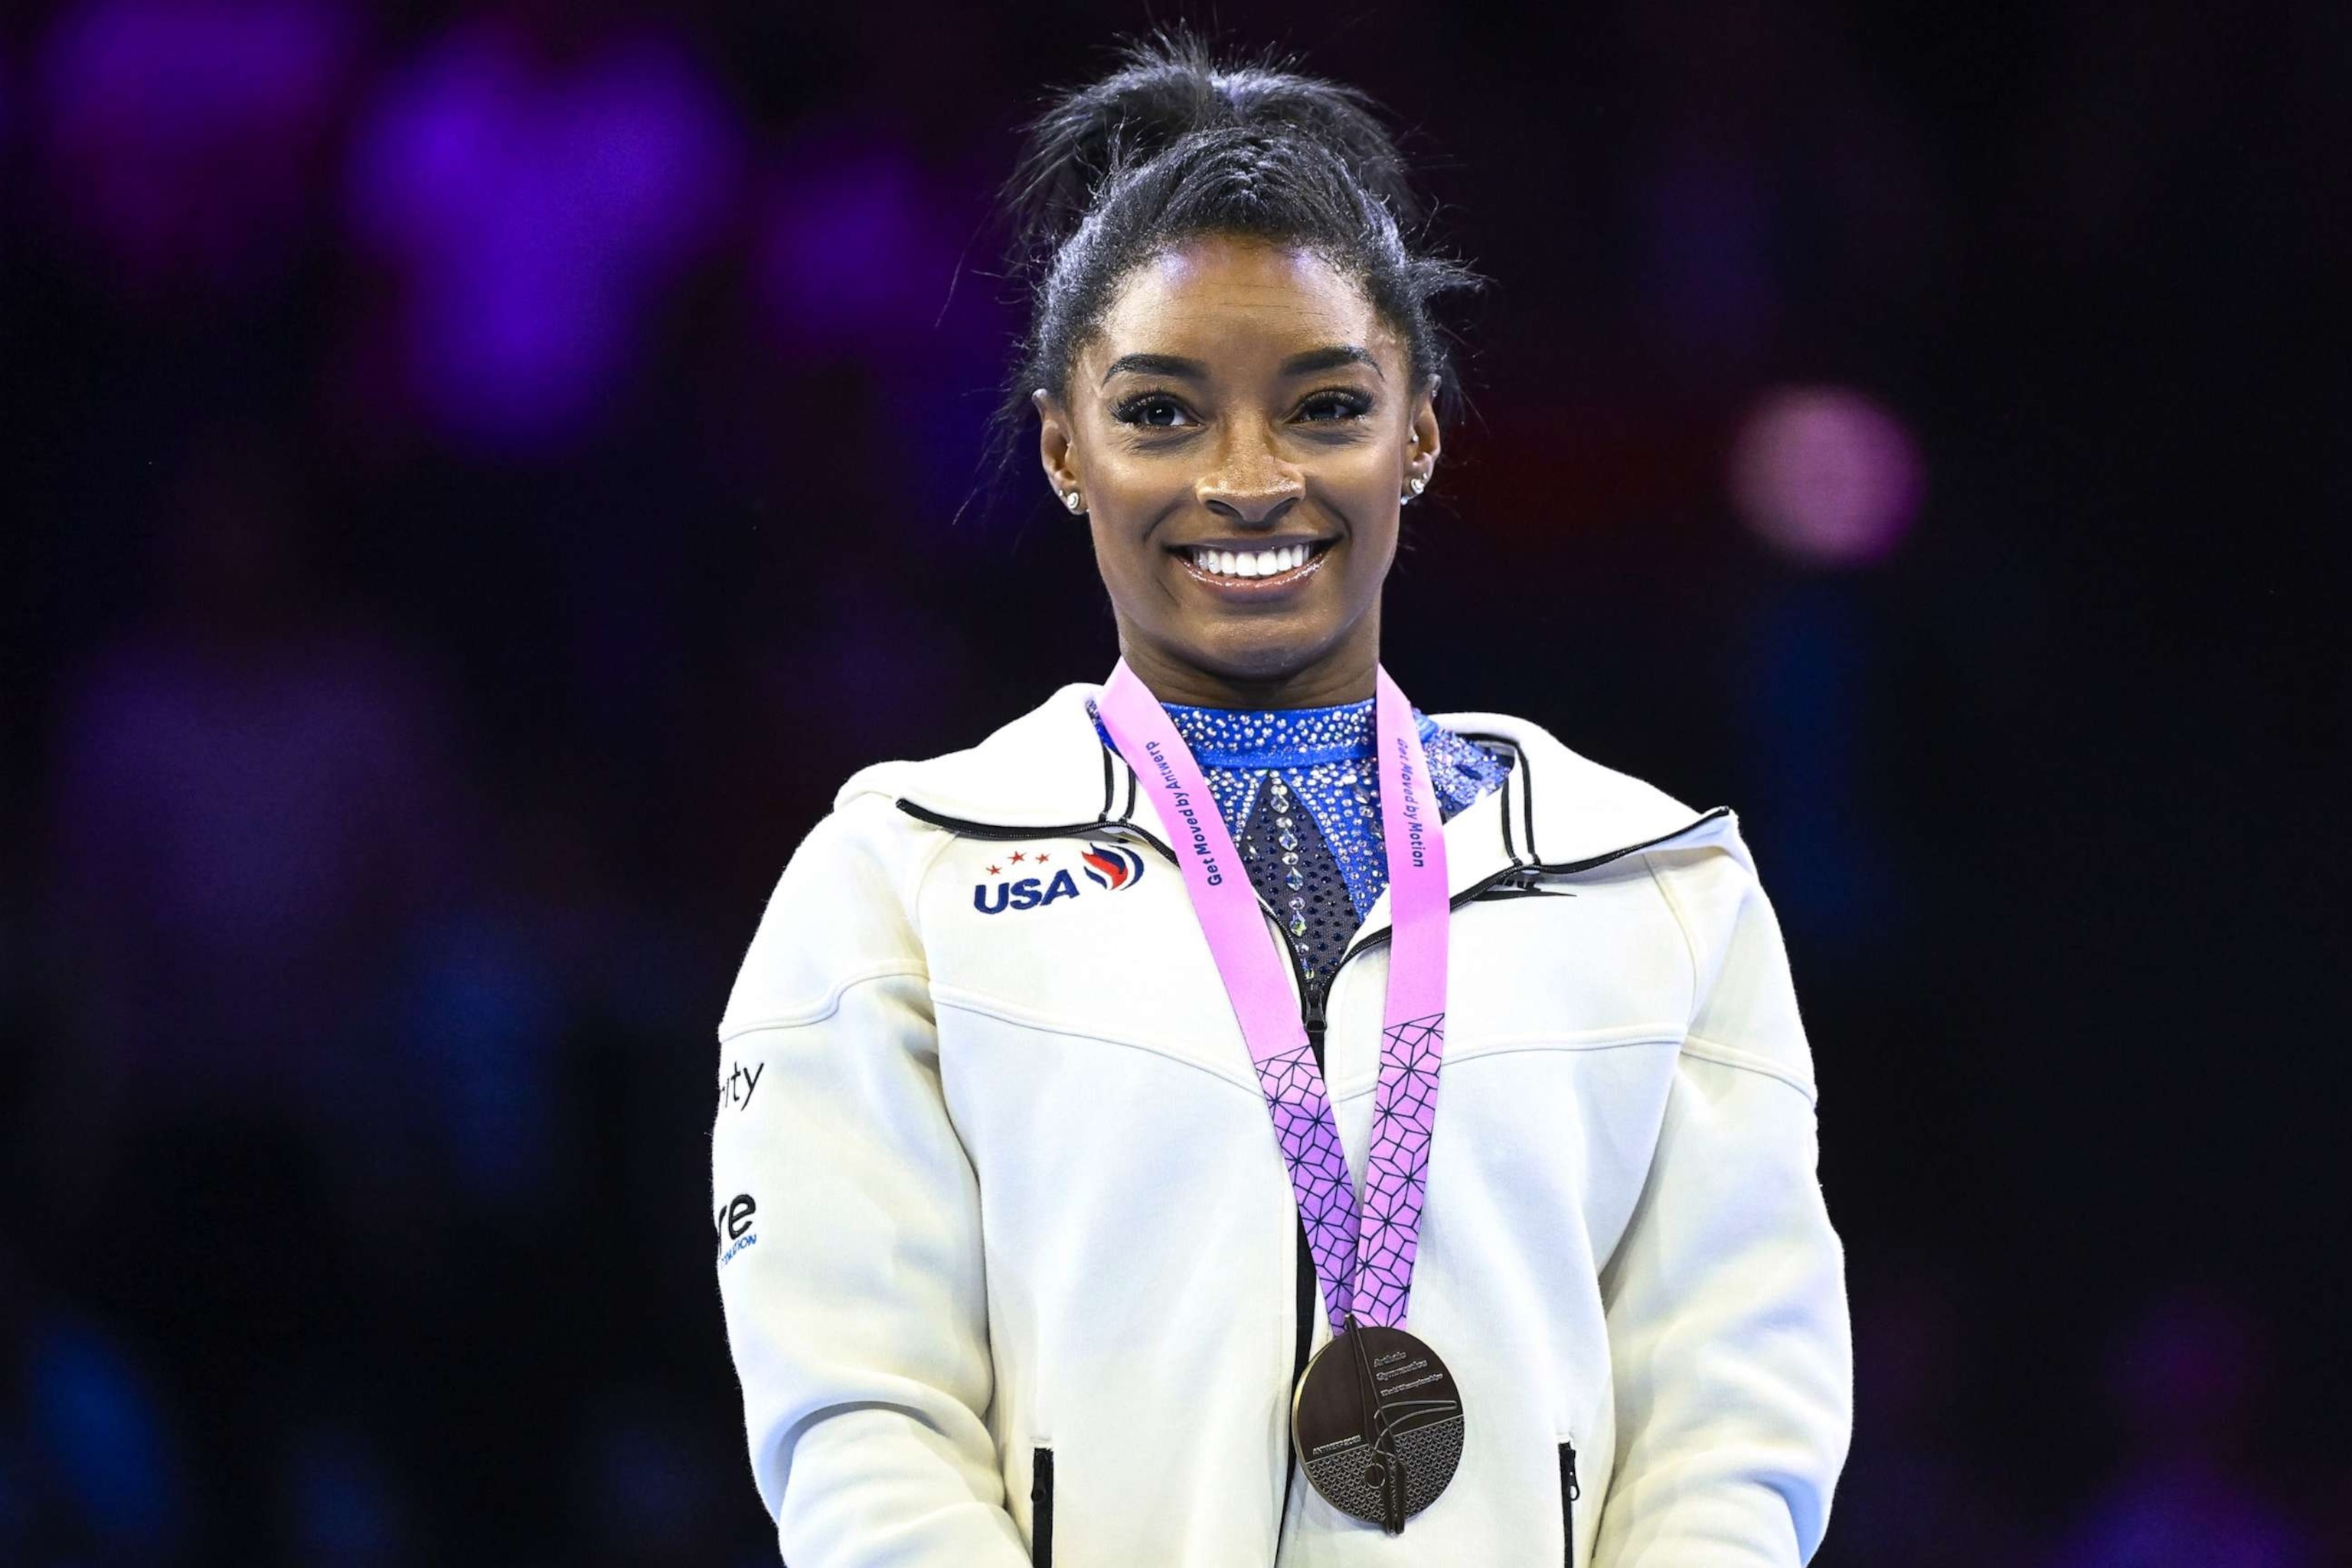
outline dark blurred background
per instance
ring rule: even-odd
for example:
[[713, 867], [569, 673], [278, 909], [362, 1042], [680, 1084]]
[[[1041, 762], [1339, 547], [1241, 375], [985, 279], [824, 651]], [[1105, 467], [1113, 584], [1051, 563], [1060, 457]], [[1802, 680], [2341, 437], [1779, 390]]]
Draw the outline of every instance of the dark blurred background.
[[[983, 425], [1019, 315], [988, 207], [1043, 89], [1097, 72], [1113, 32], [1176, 15], [1128, 5], [341, 5], [333, 0], [33, 0], [0, 15], [0, 355], [10, 450], [0, 509], [0, 1563], [37, 1564], [757, 1564], [775, 1556], [749, 1476], [711, 1268], [706, 1159], [719, 1005], [772, 879], [846, 773], [870, 760], [960, 747], [1115, 655], [1082, 532], [1053, 510], [1025, 451], [991, 492]], [[1696, 0], [1509, 8], [1258, 6], [1232, 37], [1293, 47], [1392, 107], [1442, 203], [1442, 232], [1494, 280], [1462, 321], [1471, 396], [1391, 598], [1387, 661], [1424, 708], [1512, 710], [1693, 803], [1738, 807], [1786, 925], [1823, 1084], [1823, 1179], [1852, 1257], [1861, 1415], [1823, 1564], [2280, 1565], [2352, 1561], [2345, 1168], [2347, 641], [2348, 44], [2343, 7], [2070, 1], [1934, 7]]]

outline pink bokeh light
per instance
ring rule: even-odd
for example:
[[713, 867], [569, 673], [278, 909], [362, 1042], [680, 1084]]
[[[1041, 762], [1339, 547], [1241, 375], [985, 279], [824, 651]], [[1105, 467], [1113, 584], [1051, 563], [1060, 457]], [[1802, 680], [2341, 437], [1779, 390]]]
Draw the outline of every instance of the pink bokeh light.
[[1916, 442], [1896, 416], [1857, 390], [1831, 386], [1797, 386], [1770, 390], [1743, 421], [1732, 445], [1728, 475], [1729, 495], [1742, 521], [1769, 545], [1803, 563], [1824, 567], [1859, 566], [1883, 560], [1898, 546], [1915, 517], [1926, 486], [1924, 466]]

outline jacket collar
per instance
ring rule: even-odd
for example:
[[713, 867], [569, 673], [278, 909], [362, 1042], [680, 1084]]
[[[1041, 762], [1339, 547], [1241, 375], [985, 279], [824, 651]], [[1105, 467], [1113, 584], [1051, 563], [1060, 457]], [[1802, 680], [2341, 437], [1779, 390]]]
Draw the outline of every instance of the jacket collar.
[[[981, 837], [1016, 837], [1130, 832], [1160, 840], [1162, 828], [1127, 763], [1100, 742], [1087, 704], [1101, 689], [1094, 683], [1071, 683], [971, 748], [923, 761], [877, 763], [853, 775], [835, 798], [836, 810], [861, 795], [883, 795], [907, 813], [954, 832]], [[1512, 756], [1506, 786], [1483, 797], [1445, 824], [1450, 885], [1456, 897], [1513, 871], [1557, 873], [1588, 868], [1665, 840], [1735, 838], [1729, 811], [1698, 812], [1648, 784], [1584, 759], [1532, 722], [1495, 712], [1433, 714], [1444, 727]], [[1385, 893], [1366, 919], [1366, 929], [1385, 921]]]

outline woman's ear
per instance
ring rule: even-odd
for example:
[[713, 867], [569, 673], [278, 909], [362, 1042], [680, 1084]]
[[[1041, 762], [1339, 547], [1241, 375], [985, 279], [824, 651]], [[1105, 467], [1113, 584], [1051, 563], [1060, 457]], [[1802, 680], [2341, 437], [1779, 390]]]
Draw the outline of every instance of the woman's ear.
[[1416, 398], [1407, 435], [1403, 479], [1404, 488], [1416, 493], [1432, 477], [1442, 445], [1442, 436], [1435, 410], [1436, 384], [1434, 381]]
[[1072, 428], [1066, 410], [1048, 390], [1041, 387], [1033, 392], [1032, 400], [1040, 416], [1040, 462], [1058, 500], [1082, 491], [1082, 478], [1076, 465]]

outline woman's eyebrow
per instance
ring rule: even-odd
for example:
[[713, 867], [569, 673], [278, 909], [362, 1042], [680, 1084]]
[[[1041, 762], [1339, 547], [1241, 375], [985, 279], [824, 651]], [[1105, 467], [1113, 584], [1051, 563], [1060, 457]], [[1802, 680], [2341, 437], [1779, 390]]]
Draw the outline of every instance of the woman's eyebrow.
[[1280, 373], [1287, 377], [1333, 370], [1346, 365], [1360, 363], [1369, 366], [1384, 379], [1384, 374], [1375, 356], [1362, 346], [1341, 344], [1308, 351], [1291, 356], [1283, 363]]
[[[1278, 373], [1286, 377], [1316, 374], [1352, 364], [1365, 364], [1385, 379], [1376, 356], [1360, 345], [1337, 344], [1303, 352], [1283, 361]], [[1121, 355], [1108, 366], [1102, 379], [1105, 384], [1122, 372], [1194, 380], [1206, 379], [1210, 372], [1202, 361], [1162, 353], [1139, 353]]]
[[1103, 378], [1104, 384], [1119, 373], [1126, 372], [1198, 380], [1206, 378], [1209, 371], [1202, 362], [1171, 355], [1153, 353], [1132, 353], [1118, 357], [1107, 369]]

